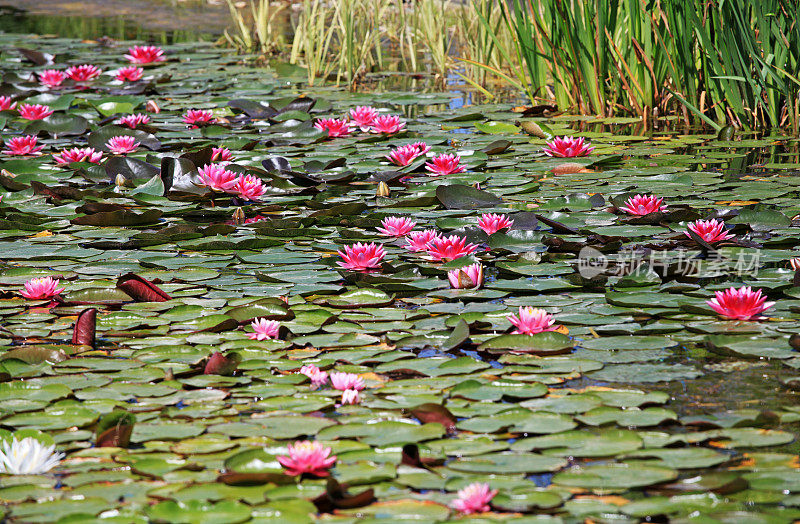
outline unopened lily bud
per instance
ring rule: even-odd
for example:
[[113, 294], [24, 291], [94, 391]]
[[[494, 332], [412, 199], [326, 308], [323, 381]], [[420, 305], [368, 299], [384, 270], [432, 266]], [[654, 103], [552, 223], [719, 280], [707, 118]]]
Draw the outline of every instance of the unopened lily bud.
[[127, 184], [127, 179], [121, 174], [117, 174], [115, 178], [115, 185], [118, 187], [125, 187]]
[[378, 183], [378, 184], [376, 192], [376, 196], [381, 197], [388, 197], [390, 194], [390, 190], [388, 185], [383, 181], [382, 181]]
[[232, 218], [235, 225], [241, 225], [245, 223], [246, 217], [241, 207], [237, 207], [237, 208], [234, 212]]
[[153, 113], [160, 113], [160, 109], [156, 102], [153, 100], [147, 100], [146, 103], [145, 107], [146, 111]]

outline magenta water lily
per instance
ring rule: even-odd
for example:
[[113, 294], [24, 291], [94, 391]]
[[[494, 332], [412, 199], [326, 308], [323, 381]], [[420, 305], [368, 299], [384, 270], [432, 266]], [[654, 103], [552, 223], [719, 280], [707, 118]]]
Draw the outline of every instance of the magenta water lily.
[[339, 255], [344, 261], [336, 263], [343, 268], [358, 271], [366, 271], [380, 268], [381, 262], [385, 256], [385, 251], [383, 247], [374, 243], [362, 243], [360, 242], [350, 246], [344, 246], [344, 252], [338, 251]]
[[573, 137], [558, 137], [547, 143], [543, 150], [546, 155], [559, 158], [568, 158], [588, 156], [595, 148], [587, 141], [582, 137], [575, 138]]
[[624, 206], [619, 209], [629, 214], [639, 216], [647, 215], [651, 213], [663, 211], [667, 208], [663, 203], [663, 198], [657, 197], [653, 195], [642, 195], [638, 194], [627, 199]]
[[280, 456], [276, 457], [278, 461], [286, 469], [286, 473], [293, 476], [307, 474], [319, 477], [326, 477], [330, 475], [328, 470], [336, 461], [337, 457], [331, 454], [331, 448], [324, 446], [318, 442], [314, 441], [301, 441], [293, 444], [289, 444], [287, 448], [288, 456]]
[[726, 232], [724, 222], [720, 220], [712, 219], [710, 220], [698, 220], [692, 223], [689, 223], [687, 227], [688, 231], [684, 232], [686, 236], [691, 238], [689, 231], [691, 231], [695, 233], [707, 243], [714, 243], [733, 238], [735, 235]]
[[715, 297], [706, 302], [716, 313], [725, 318], [735, 320], [751, 320], [759, 318], [764, 311], [772, 307], [776, 303], [767, 300], [760, 289], [753, 290], [750, 286], [744, 286], [739, 289], [732, 287], [723, 291], [715, 291]]
[[544, 309], [527, 306], [525, 307], [519, 307], [518, 315], [511, 314], [507, 317], [511, 324], [517, 328], [512, 333], [531, 335], [547, 331], [555, 331], [559, 326], [555, 325], [555, 319]]
[[409, 234], [418, 223], [407, 217], [388, 217], [382, 220], [381, 227], [376, 229], [380, 235], [390, 237], [403, 237]]

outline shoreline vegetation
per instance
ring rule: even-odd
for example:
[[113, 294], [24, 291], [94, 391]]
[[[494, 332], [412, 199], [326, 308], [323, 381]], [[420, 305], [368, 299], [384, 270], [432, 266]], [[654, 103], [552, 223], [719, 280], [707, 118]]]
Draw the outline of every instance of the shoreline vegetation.
[[[446, 2], [439, 0], [343, 0], [333, 1], [309, 0], [289, 6], [264, 0], [227, 1], [234, 24], [222, 40], [242, 52], [255, 53], [263, 60], [285, 60], [305, 68], [310, 86], [329, 81], [358, 91], [367, 73], [390, 71], [430, 73], [441, 88], [448, 80], [458, 76], [491, 100], [498, 88], [511, 88], [525, 95], [531, 105], [550, 104], [567, 113], [586, 115], [639, 117], [648, 127], [656, 118], [678, 118], [686, 125], [703, 125], [718, 131], [728, 124], [741, 129], [777, 129], [797, 135], [800, 118], [800, 29], [795, 0], [736, 0], [727, 2], [620, 0], [530, 0]], [[281, 29], [289, 17], [293, 38]]]

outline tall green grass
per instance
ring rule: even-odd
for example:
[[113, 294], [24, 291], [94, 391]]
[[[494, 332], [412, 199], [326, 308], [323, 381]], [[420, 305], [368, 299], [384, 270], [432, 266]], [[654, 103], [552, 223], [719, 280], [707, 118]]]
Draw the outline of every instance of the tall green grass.
[[497, 67], [495, 56], [464, 57], [465, 62], [476, 65], [521, 89], [533, 103], [543, 99], [555, 100], [560, 107], [585, 114], [606, 115], [633, 113], [646, 120], [671, 112], [682, 114], [687, 123], [695, 118], [717, 127], [727, 123], [742, 127], [788, 127], [796, 134], [798, 130], [800, 35], [797, 0], [512, 0], [502, 3], [504, 25], [513, 37], [513, 44], [500, 45], [497, 28], [486, 15], [479, 0], [472, 1], [475, 13], [493, 42], [492, 52], [502, 58], [503, 67]]

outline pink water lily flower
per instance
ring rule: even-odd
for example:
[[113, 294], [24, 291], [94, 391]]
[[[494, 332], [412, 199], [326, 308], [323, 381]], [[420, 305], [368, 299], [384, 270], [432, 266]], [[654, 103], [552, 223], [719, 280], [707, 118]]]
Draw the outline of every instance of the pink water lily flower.
[[64, 149], [59, 155], [52, 155], [57, 164], [62, 165], [69, 164], [75, 162], [87, 162], [99, 164], [102, 157], [102, 152], [96, 151], [92, 147], [80, 148]]
[[419, 143], [410, 144], [398, 147], [392, 151], [385, 158], [396, 165], [403, 167], [409, 165], [417, 158], [424, 155], [431, 148], [423, 142], [417, 142]]
[[429, 243], [433, 240], [440, 237], [439, 233], [431, 228], [427, 230], [419, 231], [412, 231], [407, 235], [405, 248], [412, 252], [418, 252], [427, 250]]
[[[687, 225], [687, 229], [695, 233], [708, 243], [713, 243], [733, 238], [736, 236], [725, 232], [725, 223], [721, 220], [712, 219], [710, 220], [698, 220]], [[686, 230], [685, 235], [691, 238], [690, 234]]]
[[329, 475], [328, 469], [336, 462], [336, 456], [331, 456], [331, 448], [324, 446], [318, 442], [306, 441], [301, 441], [287, 445], [288, 456], [276, 456], [277, 461], [286, 468], [286, 474], [292, 476], [304, 474], [308, 474], [319, 477], [325, 477]]
[[198, 169], [198, 173], [201, 183], [205, 186], [214, 191], [218, 191], [227, 192], [231, 191], [238, 182], [239, 175], [226, 169], [222, 164], [208, 164]]
[[214, 120], [213, 114], [211, 110], [203, 109], [204, 110], [188, 109], [182, 117], [183, 123], [188, 124], [191, 129], [198, 128], [198, 124], [205, 125], [212, 123]]
[[339, 390], [344, 391], [350, 389], [359, 391], [365, 389], [365, 384], [362, 378], [353, 373], [339, 372], [332, 372], [329, 376], [333, 388]]
[[37, 146], [37, 137], [32, 135], [25, 136], [13, 137], [5, 142], [6, 149], [2, 152], [8, 155], [23, 156], [34, 156], [41, 155], [41, 151], [44, 146]]
[[10, 110], [14, 109], [17, 105], [10, 96], [0, 96], [0, 111], [5, 110]]
[[418, 149], [411, 145], [406, 145], [397, 148], [390, 152], [390, 154], [385, 157], [394, 164], [402, 167], [410, 165], [413, 161], [420, 156]]
[[326, 384], [328, 380], [328, 374], [324, 371], [319, 368], [315, 365], [311, 364], [307, 364], [300, 368], [300, 373], [308, 377], [311, 381], [312, 387], [320, 387]]
[[370, 130], [372, 133], [393, 134], [397, 133], [403, 130], [406, 124], [400, 120], [400, 117], [395, 115], [380, 115], [375, 118]]
[[560, 158], [567, 158], [587, 156], [595, 149], [591, 144], [582, 137], [577, 138], [571, 137], [557, 137], [551, 141], [546, 143], [546, 147], [543, 148], [543, 152], [548, 156]]
[[385, 256], [385, 251], [383, 247], [374, 243], [359, 243], [349, 246], [344, 246], [344, 252], [338, 251], [344, 262], [337, 262], [338, 265], [345, 269], [362, 271], [379, 268], [382, 260]]
[[377, 230], [381, 236], [394, 237], [403, 237], [410, 233], [417, 224], [418, 223], [407, 217], [387, 217], [382, 220], [382, 228], [377, 228]]
[[68, 76], [65, 73], [59, 70], [52, 69], [48, 69], [38, 73], [40, 83], [45, 86], [52, 88], [60, 86]]
[[137, 45], [129, 48], [128, 53], [123, 56], [130, 62], [136, 64], [144, 64], [163, 61], [166, 59], [163, 56], [164, 51], [160, 47], [152, 46], [139, 46]]
[[350, 125], [354, 127], [358, 127], [363, 133], [369, 130], [378, 114], [377, 110], [370, 106], [358, 106], [350, 109], [350, 118], [351, 120]]
[[706, 302], [716, 313], [726, 318], [734, 320], [751, 320], [759, 318], [761, 313], [773, 306], [776, 302], [767, 302], [766, 297], [762, 295], [762, 289], [752, 290], [750, 286], [744, 286], [738, 289], [732, 287], [726, 290], [714, 292], [716, 297]]
[[483, 273], [483, 267], [481, 263], [476, 263], [452, 270], [448, 272], [448, 278], [452, 289], [464, 289], [479, 288], [482, 286], [484, 278]]
[[358, 390], [352, 389], [348, 389], [343, 391], [341, 399], [341, 405], [352, 405], [360, 403], [361, 399]]
[[137, 149], [140, 144], [135, 139], [133, 136], [123, 135], [113, 137], [106, 142], [105, 146], [113, 153], [122, 155], [133, 152]]
[[84, 82], [92, 80], [98, 77], [102, 71], [96, 66], [89, 64], [82, 64], [84, 65], [73, 66], [67, 69], [65, 75], [76, 82]]
[[49, 106], [38, 104], [21, 104], [18, 108], [18, 110], [20, 117], [29, 120], [40, 120], [52, 115], [54, 111]]
[[314, 127], [321, 130], [327, 131], [330, 138], [342, 137], [350, 134], [351, 130], [348, 121], [341, 119], [319, 119], [315, 122]]
[[475, 482], [458, 491], [457, 498], [451, 502], [451, 507], [463, 514], [467, 515], [469, 514], [486, 512], [490, 510], [489, 502], [497, 495], [498, 490], [490, 490], [488, 483], [483, 483]]
[[24, 283], [24, 290], [20, 291], [20, 294], [27, 299], [36, 300], [51, 298], [61, 293], [65, 288], [58, 288], [59, 279], [54, 279], [51, 277], [40, 277], [38, 278], [34, 278]]
[[487, 213], [482, 215], [478, 223], [478, 227], [484, 231], [488, 236], [503, 229], [511, 228], [514, 222], [505, 215]]
[[235, 158], [232, 153], [228, 148], [224, 147], [212, 147], [212, 154], [211, 158], [212, 162], [216, 162], [221, 164], [226, 163], [232, 162]]
[[440, 154], [442, 155], [435, 156], [428, 162], [425, 165], [426, 170], [430, 172], [431, 176], [442, 176], [451, 174], [464, 172], [467, 168], [460, 164], [460, 156], [455, 154]]
[[528, 306], [519, 308], [519, 316], [511, 314], [507, 318], [517, 329], [512, 333], [517, 334], [525, 334], [530, 335], [547, 331], [553, 331], [561, 327], [554, 324], [554, 320], [552, 316], [543, 309]]
[[115, 121], [116, 124], [126, 126], [132, 129], [136, 129], [140, 125], [144, 125], [148, 124], [152, 120], [149, 116], [145, 114], [137, 113], [138, 114], [127, 115], [120, 118]]
[[800, 270], [800, 258], [796, 257], [789, 259], [789, 264], [791, 268], [795, 271]]
[[424, 155], [428, 153], [431, 149], [431, 148], [427, 143], [423, 142], [416, 142], [409, 145], [418, 149], [420, 155]]
[[116, 80], [124, 82], [129, 81], [137, 81], [141, 79], [143, 75], [144, 70], [142, 68], [134, 66], [126, 66], [117, 70], [115, 77]]
[[454, 235], [446, 237], [440, 237], [432, 239], [427, 246], [427, 253], [436, 261], [449, 261], [471, 254], [477, 250], [477, 246], [471, 243], [467, 243], [465, 238]]
[[237, 192], [241, 198], [248, 200], [259, 200], [261, 196], [265, 193], [266, 189], [262, 181], [259, 177], [252, 175], [240, 175], [236, 183], [232, 188], [232, 191]]
[[251, 326], [255, 332], [246, 334], [252, 340], [258, 340], [260, 341], [268, 339], [277, 339], [279, 335], [280, 322], [273, 320], [268, 320], [264, 318], [256, 318], [251, 322]]
[[666, 205], [663, 205], [663, 198], [660, 198], [653, 195], [644, 195], [636, 194], [636, 195], [627, 199], [624, 205], [626, 206], [619, 208], [629, 214], [639, 216], [643, 216], [651, 213], [663, 211], [666, 209]]

